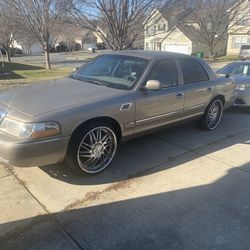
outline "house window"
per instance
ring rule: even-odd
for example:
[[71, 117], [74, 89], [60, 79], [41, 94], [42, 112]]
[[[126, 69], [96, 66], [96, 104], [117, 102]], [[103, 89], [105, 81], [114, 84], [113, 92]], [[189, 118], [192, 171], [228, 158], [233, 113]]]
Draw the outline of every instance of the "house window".
[[250, 24], [250, 14], [245, 12], [241, 12], [243, 13], [239, 13], [236, 18], [236, 24], [242, 26], [246, 26]]
[[207, 30], [210, 31], [212, 30], [212, 24], [213, 23], [209, 22], [207, 24]]
[[166, 27], [166, 25], [164, 24], [158, 24], [158, 31], [165, 31]]
[[243, 44], [247, 44], [248, 42], [248, 37], [243, 37], [239, 36], [241, 37], [235, 37], [233, 38], [232, 47], [234, 49], [240, 49]]
[[146, 34], [147, 36], [151, 36], [155, 35], [157, 26], [155, 25], [151, 26], [146, 26]]

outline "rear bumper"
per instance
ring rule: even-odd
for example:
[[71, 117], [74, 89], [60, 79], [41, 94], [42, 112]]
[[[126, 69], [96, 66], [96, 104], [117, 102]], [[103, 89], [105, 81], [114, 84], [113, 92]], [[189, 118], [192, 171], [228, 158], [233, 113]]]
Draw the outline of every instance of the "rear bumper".
[[246, 54], [248, 55], [239, 55], [240, 59], [243, 60], [250, 60], [250, 54]]
[[41, 166], [53, 164], [63, 161], [65, 157], [67, 150], [69, 139], [69, 137], [56, 138], [44, 140], [43, 141], [17, 142], [6, 139], [5, 135], [3, 139], [0, 133], [0, 162], [10, 165], [21, 167], [36, 166]]

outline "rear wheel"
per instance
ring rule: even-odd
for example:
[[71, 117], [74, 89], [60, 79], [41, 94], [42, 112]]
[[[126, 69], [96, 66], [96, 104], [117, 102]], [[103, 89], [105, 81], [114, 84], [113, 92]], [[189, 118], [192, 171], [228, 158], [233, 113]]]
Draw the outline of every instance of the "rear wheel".
[[116, 132], [113, 126], [105, 122], [99, 122], [90, 124], [85, 127], [81, 128], [73, 134], [70, 143], [66, 157], [66, 162], [70, 167], [79, 172], [91, 174], [96, 174], [102, 171], [109, 166], [113, 159], [115, 155], [117, 148], [118, 142]]
[[215, 100], [212, 100], [206, 109], [206, 110], [203, 116], [199, 122], [200, 127], [206, 130], [210, 131], [215, 130], [218, 126], [221, 120], [223, 112], [223, 104], [221, 99], [217, 98], [213, 99]]

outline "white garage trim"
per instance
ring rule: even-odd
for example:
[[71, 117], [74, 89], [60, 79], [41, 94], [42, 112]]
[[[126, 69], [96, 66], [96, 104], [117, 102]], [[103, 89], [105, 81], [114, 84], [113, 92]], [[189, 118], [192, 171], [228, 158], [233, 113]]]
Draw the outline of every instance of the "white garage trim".
[[189, 54], [189, 56], [192, 52], [192, 50], [190, 46], [191, 45], [186, 45], [172, 44], [165, 44], [163, 49], [164, 51], [173, 52], [185, 54]]

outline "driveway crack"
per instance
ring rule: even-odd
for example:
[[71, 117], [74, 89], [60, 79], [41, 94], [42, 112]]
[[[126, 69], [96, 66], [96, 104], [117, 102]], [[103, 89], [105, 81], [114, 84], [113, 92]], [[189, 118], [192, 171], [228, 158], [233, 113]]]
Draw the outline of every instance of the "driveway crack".
[[8, 167], [8, 172], [12, 174], [23, 188], [32, 196], [39, 205], [43, 208], [46, 213], [47, 214], [43, 216], [49, 218], [53, 224], [57, 226], [58, 230], [59, 230], [64, 234], [68, 236], [77, 247], [81, 250], [93, 249], [84, 241], [83, 242], [83, 247], [77, 240], [64, 226], [64, 225], [59, 222], [56, 217], [55, 214], [49, 212], [49, 211], [44, 204], [41, 203], [30, 191], [27, 186], [26, 183], [19, 178], [12, 167]]

